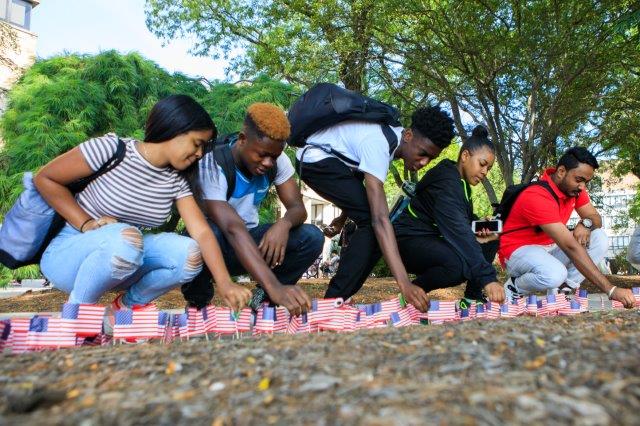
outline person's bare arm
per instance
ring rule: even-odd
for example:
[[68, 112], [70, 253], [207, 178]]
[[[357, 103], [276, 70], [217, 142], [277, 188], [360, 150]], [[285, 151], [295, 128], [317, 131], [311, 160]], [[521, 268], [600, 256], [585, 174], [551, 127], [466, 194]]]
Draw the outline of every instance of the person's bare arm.
[[[602, 274], [593, 262], [585, 249], [574, 237], [563, 223], [556, 223], [541, 225], [542, 230], [551, 237], [561, 250], [563, 250], [579, 271], [602, 291], [608, 295], [613, 287], [606, 277]], [[623, 303], [625, 307], [632, 308], [635, 302], [632, 292], [628, 289], [616, 288], [611, 295], [612, 299]]]
[[301, 194], [294, 178], [291, 178], [280, 185], [276, 186], [277, 193], [286, 210], [284, 216], [276, 221], [263, 236], [258, 247], [267, 264], [273, 267], [280, 265], [284, 260], [290, 229], [304, 223], [307, 217], [307, 213], [302, 198]]
[[84, 157], [79, 148], [75, 147], [69, 151], [55, 158], [41, 169], [34, 178], [34, 184], [37, 190], [52, 208], [57, 212], [69, 223], [78, 230], [84, 223], [91, 218], [77, 203], [74, 196], [66, 185], [93, 174], [93, 172]]
[[591, 230], [602, 227], [602, 221], [601, 217], [595, 208], [591, 203], [589, 203], [576, 209], [576, 211], [581, 219], [589, 218], [593, 223], [592, 229], [588, 229], [580, 223], [577, 224], [573, 232], [575, 238], [583, 247], [588, 247], [590, 240]]
[[370, 174], [365, 172], [365, 183], [369, 206], [370, 205], [372, 226], [383, 255], [407, 302], [411, 304], [424, 313], [429, 307], [429, 300], [423, 289], [410, 282], [405, 268], [400, 256], [392, 224], [389, 219], [389, 213], [382, 181]]
[[192, 196], [180, 198], [176, 202], [176, 206], [189, 234], [199, 245], [204, 262], [211, 272], [215, 282], [218, 293], [227, 306], [231, 307], [234, 311], [238, 311], [247, 304], [251, 297], [251, 292], [247, 289], [232, 282], [217, 241], [203, 214]]
[[273, 302], [284, 306], [294, 315], [306, 312], [311, 306], [311, 301], [304, 291], [296, 286], [286, 286], [280, 283], [264, 260], [260, 251], [249, 233], [243, 220], [231, 206], [225, 201], [206, 200], [206, 206], [208, 215], [221, 230], [233, 248], [241, 264], [257, 282], [261, 284]]

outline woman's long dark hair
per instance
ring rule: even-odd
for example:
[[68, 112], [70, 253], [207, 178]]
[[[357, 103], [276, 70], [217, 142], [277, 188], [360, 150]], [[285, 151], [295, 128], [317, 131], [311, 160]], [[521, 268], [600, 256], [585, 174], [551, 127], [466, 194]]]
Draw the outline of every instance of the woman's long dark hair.
[[155, 143], [163, 142], [171, 139], [178, 135], [186, 133], [190, 131], [209, 130], [213, 131], [213, 140], [217, 134], [217, 130], [210, 116], [207, 112], [199, 103], [189, 96], [185, 95], [172, 95], [158, 101], [153, 107], [148, 116], [145, 127], [145, 135], [144, 142]]

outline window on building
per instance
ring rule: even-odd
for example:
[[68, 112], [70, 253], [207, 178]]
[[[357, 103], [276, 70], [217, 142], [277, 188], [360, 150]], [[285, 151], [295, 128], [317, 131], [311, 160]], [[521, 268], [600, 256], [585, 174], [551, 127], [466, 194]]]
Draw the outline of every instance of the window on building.
[[22, 27], [26, 29], [30, 29], [30, 18], [32, 6], [30, 2], [23, 0], [0, 0], [0, 18], [13, 24]]

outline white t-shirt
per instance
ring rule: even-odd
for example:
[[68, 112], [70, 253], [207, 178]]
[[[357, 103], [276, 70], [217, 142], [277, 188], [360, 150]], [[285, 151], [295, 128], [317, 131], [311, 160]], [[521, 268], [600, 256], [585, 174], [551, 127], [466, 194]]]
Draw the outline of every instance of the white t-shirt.
[[[360, 121], [346, 121], [315, 133], [307, 138], [307, 145], [321, 145], [331, 149], [354, 161], [358, 170], [372, 175], [384, 182], [388, 172], [390, 162], [394, 155], [389, 153], [389, 144], [382, 131], [380, 124]], [[314, 163], [327, 158], [335, 156], [317, 147], [312, 146], [297, 149], [296, 158], [304, 163]], [[402, 127], [391, 127], [398, 137], [399, 142], [401, 139]], [[302, 152], [306, 149], [304, 156], [301, 160]], [[353, 167], [353, 165], [345, 162], [348, 166]]]
[[[270, 186], [267, 174], [256, 176], [246, 176], [236, 168], [236, 179], [234, 191], [229, 200], [226, 199], [228, 186], [226, 178], [222, 169], [212, 157], [214, 155], [210, 152], [199, 161], [200, 185], [204, 200], [226, 201], [232, 206], [243, 220], [248, 228], [256, 227], [259, 223], [259, 208], [260, 204], [267, 194]], [[292, 177], [295, 171], [293, 165], [284, 152], [277, 159], [277, 172], [273, 183], [277, 186], [282, 184]], [[212, 165], [217, 169], [213, 170]]]

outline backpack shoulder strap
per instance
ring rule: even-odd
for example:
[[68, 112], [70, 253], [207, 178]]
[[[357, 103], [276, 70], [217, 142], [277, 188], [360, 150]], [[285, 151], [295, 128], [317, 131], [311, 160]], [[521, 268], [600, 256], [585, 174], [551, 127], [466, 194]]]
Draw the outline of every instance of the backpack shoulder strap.
[[85, 189], [88, 184], [95, 179], [113, 169], [121, 163], [126, 154], [126, 145], [119, 137], [116, 150], [110, 159], [101, 166], [96, 172], [91, 175], [78, 180], [68, 185], [70, 191], [77, 194], [78, 193]]
[[390, 125], [386, 124], [381, 124], [381, 128], [384, 135], [388, 142], [389, 146], [389, 154], [392, 155], [398, 145], [398, 139], [397, 135], [393, 130]]
[[539, 180], [531, 183], [531, 185], [537, 185], [542, 187], [546, 189], [552, 196], [557, 203], [560, 204], [559, 198], [555, 192], [551, 187], [547, 181], [543, 181]]
[[221, 168], [225, 176], [227, 183], [227, 188], [226, 199], [229, 200], [234, 192], [236, 180], [236, 166], [231, 151], [231, 145], [225, 144], [217, 146], [213, 149], [212, 154], [216, 162]]
[[273, 183], [274, 183], [277, 173], [278, 170], [277, 161], [273, 164], [275, 165], [267, 171], [267, 176], [269, 185], [271, 185]]

